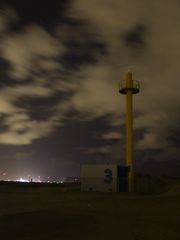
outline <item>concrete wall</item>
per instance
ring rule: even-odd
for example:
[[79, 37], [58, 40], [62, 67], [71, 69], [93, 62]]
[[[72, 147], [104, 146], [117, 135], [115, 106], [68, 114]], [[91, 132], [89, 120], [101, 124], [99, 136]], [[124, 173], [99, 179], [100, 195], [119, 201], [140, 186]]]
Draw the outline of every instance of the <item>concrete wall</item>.
[[118, 180], [117, 182], [118, 177], [117, 174], [118, 165], [112, 164], [88, 164], [86, 165], [82, 165], [81, 170], [81, 190], [84, 191], [92, 191], [111, 192], [117, 192], [117, 188], [118, 188], [117, 184]]

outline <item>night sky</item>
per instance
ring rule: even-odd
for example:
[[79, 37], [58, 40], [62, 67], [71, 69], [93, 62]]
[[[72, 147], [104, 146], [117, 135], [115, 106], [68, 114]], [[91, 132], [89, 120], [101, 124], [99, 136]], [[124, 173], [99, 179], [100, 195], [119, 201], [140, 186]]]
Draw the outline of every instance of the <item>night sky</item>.
[[27, 178], [30, 174], [34, 180], [40, 175], [43, 180], [50, 176], [53, 180], [63, 176], [79, 176], [81, 163], [125, 163], [125, 97], [118, 92], [118, 84], [128, 70], [132, 70], [134, 79], [141, 82], [141, 92], [134, 96], [134, 141], [136, 170], [148, 173], [161, 175], [180, 176], [180, 152], [179, 147], [180, 137], [180, 77], [180, 2], [176, 0], [168, 1], [161, 0], [155, 1], [141, 0], [137, 1], [129, 0], [90, 0], [12, 1], [0, 1], [0, 179], [8, 179]]

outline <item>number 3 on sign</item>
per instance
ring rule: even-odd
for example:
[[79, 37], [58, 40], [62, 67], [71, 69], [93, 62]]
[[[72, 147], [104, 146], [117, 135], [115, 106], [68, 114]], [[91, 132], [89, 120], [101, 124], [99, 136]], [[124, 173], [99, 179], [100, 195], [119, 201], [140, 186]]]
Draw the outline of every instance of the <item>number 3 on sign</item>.
[[112, 170], [110, 169], [105, 169], [104, 171], [105, 175], [104, 182], [108, 184], [110, 184], [112, 181]]

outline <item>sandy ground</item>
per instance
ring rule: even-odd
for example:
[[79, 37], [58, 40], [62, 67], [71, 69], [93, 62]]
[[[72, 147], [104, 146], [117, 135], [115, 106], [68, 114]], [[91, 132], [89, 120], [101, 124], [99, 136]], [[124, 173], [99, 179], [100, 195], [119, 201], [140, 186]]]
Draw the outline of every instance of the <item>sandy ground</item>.
[[110, 239], [135, 240], [180, 240], [180, 184], [171, 188], [168, 192], [157, 195], [151, 195], [120, 193], [90, 193], [74, 191], [67, 191], [59, 187], [5, 187], [0, 186], [0, 239], [27, 240], [45, 239], [53, 240], [57, 239], [62, 240], [82, 240]]

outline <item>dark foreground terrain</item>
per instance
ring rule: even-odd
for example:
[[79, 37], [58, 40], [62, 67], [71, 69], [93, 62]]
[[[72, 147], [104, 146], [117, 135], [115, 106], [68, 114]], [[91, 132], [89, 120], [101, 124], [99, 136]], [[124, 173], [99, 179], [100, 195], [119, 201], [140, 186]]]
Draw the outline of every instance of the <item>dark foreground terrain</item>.
[[95, 240], [117, 239], [128, 240], [180, 240], [180, 188], [178, 184], [167, 192], [153, 195], [144, 194], [112, 193], [93, 193], [81, 192], [73, 187], [59, 185], [53, 186], [26, 184], [6, 184], [0, 184], [0, 239], [25, 240], [47, 240], [72, 240], [90, 239]]

